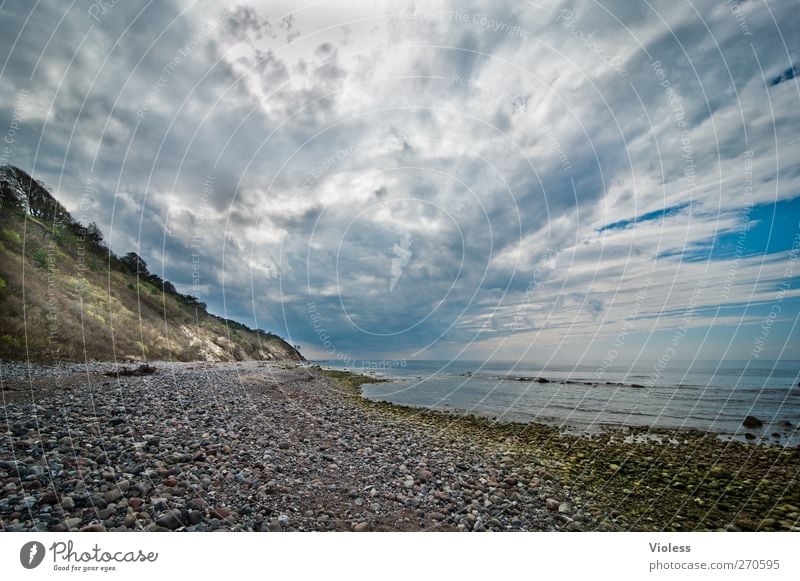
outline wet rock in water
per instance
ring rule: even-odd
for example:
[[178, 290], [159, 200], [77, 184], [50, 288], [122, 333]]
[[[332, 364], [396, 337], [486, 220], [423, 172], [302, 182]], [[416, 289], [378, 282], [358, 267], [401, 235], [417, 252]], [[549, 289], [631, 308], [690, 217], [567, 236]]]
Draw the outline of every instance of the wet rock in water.
[[754, 428], [758, 428], [763, 426], [763, 422], [758, 418], [750, 415], [745, 418], [742, 423], [744, 427], [753, 429]]

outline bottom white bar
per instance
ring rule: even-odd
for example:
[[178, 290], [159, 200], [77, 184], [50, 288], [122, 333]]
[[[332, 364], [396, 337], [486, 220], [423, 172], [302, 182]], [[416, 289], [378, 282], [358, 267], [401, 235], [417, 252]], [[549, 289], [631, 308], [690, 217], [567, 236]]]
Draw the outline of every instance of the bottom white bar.
[[800, 579], [800, 536], [796, 533], [502, 533], [471, 534], [457, 533], [171, 533], [157, 534], [87, 533], [77, 534], [55, 533], [0, 533], [0, 569], [6, 579], [95, 578], [122, 580], [185, 578], [187, 574], [202, 575], [201, 579], [228, 578], [234, 575], [272, 579], [316, 578], [357, 580], [366, 579], [470, 579], [541, 578], [542, 574], [568, 578], [659, 579]]

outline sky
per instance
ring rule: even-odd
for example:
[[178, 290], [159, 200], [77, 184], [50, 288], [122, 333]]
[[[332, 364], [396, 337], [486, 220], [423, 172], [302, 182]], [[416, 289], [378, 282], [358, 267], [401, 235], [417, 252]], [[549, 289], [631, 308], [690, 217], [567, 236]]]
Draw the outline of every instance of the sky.
[[0, 3], [0, 131], [5, 135], [2, 162], [19, 166], [47, 184], [80, 222], [97, 221], [115, 253], [138, 252], [155, 272], [207, 303], [210, 311], [286, 337], [311, 359], [472, 359], [613, 364], [701, 359], [800, 359], [800, 84], [800, 11], [794, 1], [462, 1], [456, 2], [304, 1], [18, 2]]

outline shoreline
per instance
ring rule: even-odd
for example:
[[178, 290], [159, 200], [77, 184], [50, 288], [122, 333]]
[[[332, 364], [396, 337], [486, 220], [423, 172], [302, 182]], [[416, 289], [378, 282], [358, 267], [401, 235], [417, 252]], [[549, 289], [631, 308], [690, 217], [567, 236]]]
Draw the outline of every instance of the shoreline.
[[[678, 430], [637, 427], [610, 427], [597, 434], [568, 434], [563, 428], [543, 423], [498, 422], [490, 418], [408, 406], [360, 397], [360, 384], [374, 382], [374, 378], [332, 370], [333, 377], [350, 375], [359, 378], [348, 383], [360, 400], [395, 414], [429, 420], [494, 442], [510, 443], [521, 453], [557, 471], [565, 487], [577, 489], [601, 507], [601, 513], [610, 512], [619, 530], [653, 531], [674, 530], [728, 530], [732, 531], [775, 530], [800, 531], [800, 491], [796, 485], [800, 474], [800, 448], [719, 439], [717, 434], [690, 429]], [[654, 432], [664, 437], [665, 442], [646, 439]], [[643, 436], [644, 440], [629, 442], [630, 436]]]
[[[577, 435], [598, 435], [606, 432], [623, 433], [629, 432], [631, 438], [652, 437], [654, 433], [660, 439], [674, 440], [684, 434], [695, 435], [712, 435], [722, 442], [738, 442], [752, 445], [775, 446], [787, 449], [800, 448], [800, 437], [794, 424], [787, 420], [763, 420], [750, 413], [742, 416], [742, 420], [737, 429], [705, 427], [684, 423], [680, 426], [670, 425], [653, 425], [643, 422], [600, 421], [593, 419], [588, 422], [542, 414], [540, 410], [534, 414], [527, 412], [496, 412], [474, 408], [456, 407], [449, 403], [441, 405], [429, 405], [407, 401], [394, 401], [377, 393], [368, 396], [362, 393], [362, 397], [371, 401], [388, 403], [413, 409], [437, 412], [455, 416], [469, 416], [505, 424], [536, 424], [555, 428], [562, 433]], [[512, 382], [522, 382], [563, 386], [574, 385], [601, 388], [607, 387], [632, 389], [637, 391], [649, 389], [640, 384], [608, 381], [600, 382], [555, 379], [542, 376], [529, 376], [508, 375], [504, 376], [488, 376], [487, 379]], [[367, 385], [396, 384], [401, 387], [412, 383], [409, 377], [385, 375], [371, 368], [342, 368], [310, 363], [322, 371], [334, 371], [366, 376], [375, 380], [360, 382]], [[800, 386], [786, 388], [791, 396], [800, 396]], [[457, 374], [462, 377], [471, 377], [472, 373]]]
[[[703, 432], [656, 430], [679, 443], [625, 442], [620, 429], [593, 435], [572, 435], [547, 424], [506, 423], [364, 399], [359, 386], [376, 378], [299, 364], [254, 361], [233, 363], [156, 363], [156, 375], [110, 378], [101, 374], [117, 366], [107, 363], [67, 365], [62, 369], [25, 364], [2, 363], [3, 399], [8, 422], [0, 444], [0, 524], [3, 530], [403, 530], [565, 530], [654, 531], [677, 530], [800, 530], [799, 449], [721, 441]], [[624, 430], [625, 437], [651, 431], [633, 428]]]

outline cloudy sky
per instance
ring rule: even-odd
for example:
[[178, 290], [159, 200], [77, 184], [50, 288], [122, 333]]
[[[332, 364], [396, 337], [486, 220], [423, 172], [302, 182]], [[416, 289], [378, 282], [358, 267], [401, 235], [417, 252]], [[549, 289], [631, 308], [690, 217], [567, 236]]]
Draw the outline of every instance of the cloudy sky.
[[799, 357], [800, 193], [800, 11], [795, 1], [477, 1], [437, 2], [323, 1], [23, 2], [0, 3], [0, 128], [6, 139], [5, 159], [47, 183], [80, 221], [97, 221], [117, 254], [135, 250], [161, 275], [207, 302], [211, 311], [284, 335], [308, 356], [372, 358], [486, 358], [565, 362], [713, 358], [758, 359]]

